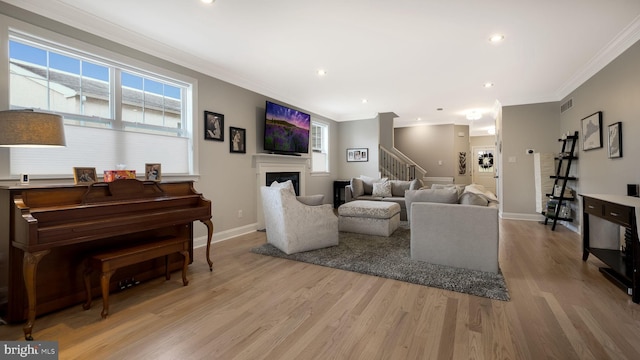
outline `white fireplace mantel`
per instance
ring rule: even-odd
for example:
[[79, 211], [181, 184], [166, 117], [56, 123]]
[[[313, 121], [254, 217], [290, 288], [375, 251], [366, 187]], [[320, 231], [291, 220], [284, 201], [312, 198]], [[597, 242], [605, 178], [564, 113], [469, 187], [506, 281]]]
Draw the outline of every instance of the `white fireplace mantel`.
[[310, 158], [307, 156], [294, 156], [271, 154], [263, 153], [253, 155], [253, 166], [256, 170], [257, 196], [257, 205], [258, 229], [264, 229], [264, 220], [261, 196], [260, 191], [260, 186], [266, 186], [266, 174], [274, 172], [296, 172], [300, 173], [299, 188], [300, 195], [305, 195], [306, 172], [310, 167]]

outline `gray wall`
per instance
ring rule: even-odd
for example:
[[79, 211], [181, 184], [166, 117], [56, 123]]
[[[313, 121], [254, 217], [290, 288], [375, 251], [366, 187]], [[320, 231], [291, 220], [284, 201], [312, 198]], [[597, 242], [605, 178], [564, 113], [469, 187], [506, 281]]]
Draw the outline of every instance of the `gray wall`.
[[[603, 136], [603, 148], [583, 151], [581, 139], [579, 143], [579, 151], [574, 174], [578, 177], [577, 186], [578, 194], [600, 193], [626, 195], [626, 184], [640, 184], [640, 167], [637, 162], [640, 155], [640, 141], [636, 141], [640, 136], [640, 41], [631, 47], [599, 72], [563, 99], [561, 104], [572, 98], [573, 107], [560, 115], [560, 134], [578, 130], [582, 136], [581, 119], [599, 111], [603, 112], [602, 130]], [[622, 122], [622, 158], [608, 159], [608, 126], [617, 122]], [[581, 208], [581, 197], [577, 207]]]
[[[0, 13], [60, 34], [157, 66], [198, 79], [197, 106], [194, 112], [194, 137], [197, 142], [199, 162], [199, 178], [195, 185], [196, 189], [213, 202], [213, 220], [215, 228], [214, 237], [223, 238], [235, 235], [239, 231], [249, 231], [257, 221], [257, 196], [256, 171], [252, 162], [252, 154], [262, 151], [262, 126], [266, 96], [239, 87], [124, 46], [0, 2]], [[330, 150], [333, 155], [330, 160], [330, 173], [323, 176], [313, 176], [307, 172], [306, 177], [306, 194], [325, 194], [325, 203], [332, 203], [332, 181], [338, 178], [339, 165], [338, 154], [344, 154], [344, 150], [339, 141], [330, 141]], [[225, 115], [225, 142], [203, 141], [203, 114], [205, 110], [214, 111]], [[231, 154], [229, 151], [228, 126], [245, 128], [247, 132], [247, 154]], [[330, 125], [331, 139], [337, 139], [339, 124], [330, 119], [312, 114], [312, 118], [324, 121]], [[1, 108], [8, 108], [8, 95], [6, 89], [2, 89]], [[206, 227], [197, 223], [195, 237], [206, 236]], [[353, 144], [377, 149], [377, 130], [372, 134], [375, 146], [368, 143]], [[0, 149], [0, 160], [6, 164], [8, 151]], [[243, 217], [238, 217], [238, 210], [243, 210]], [[377, 162], [377, 157], [368, 163]], [[278, 99], [268, 99], [278, 103]], [[362, 126], [368, 130], [370, 126]], [[2, 53], [6, 56], [6, 49]]]
[[[378, 153], [380, 121], [378, 117], [367, 120], [358, 120], [338, 123], [339, 134], [338, 135], [338, 161], [339, 167], [338, 172], [341, 178], [346, 180], [363, 175], [374, 177], [379, 177], [378, 162]], [[346, 155], [347, 148], [368, 148], [369, 158], [367, 162], [346, 162]]]
[[502, 163], [501, 180], [503, 196], [501, 200], [502, 206], [502, 217], [510, 218], [536, 220], [542, 217], [535, 210], [535, 187], [533, 155], [526, 154], [526, 149], [533, 149], [537, 152], [560, 152], [562, 144], [558, 141], [560, 132], [559, 116], [560, 108], [559, 103], [551, 102], [538, 104], [511, 106], [503, 106], [502, 111]]
[[[424, 125], [420, 126], [404, 127], [395, 129], [394, 137], [395, 147], [425, 169], [428, 177], [451, 177], [457, 174], [457, 153], [454, 162], [454, 125]], [[442, 165], [439, 165], [439, 161], [442, 161]]]

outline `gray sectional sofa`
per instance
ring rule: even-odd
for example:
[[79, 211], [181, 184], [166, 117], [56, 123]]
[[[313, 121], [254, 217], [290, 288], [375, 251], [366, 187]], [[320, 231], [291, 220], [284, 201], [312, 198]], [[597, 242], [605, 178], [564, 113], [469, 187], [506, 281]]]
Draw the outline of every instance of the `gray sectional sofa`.
[[455, 190], [437, 189], [407, 191], [405, 196], [407, 205], [409, 209], [409, 217], [411, 238], [410, 243], [412, 259], [443, 265], [495, 273], [499, 271], [498, 257], [499, 237], [498, 206], [495, 200], [480, 193], [464, 192], [460, 197]]
[[384, 201], [398, 203], [401, 209], [400, 216], [401, 221], [408, 221], [404, 194], [406, 190], [416, 190], [422, 187], [423, 183], [417, 179], [409, 181], [397, 180], [388, 180], [385, 178], [379, 179], [361, 176], [358, 178], [352, 178], [350, 185], [345, 186], [345, 202], [358, 200]]

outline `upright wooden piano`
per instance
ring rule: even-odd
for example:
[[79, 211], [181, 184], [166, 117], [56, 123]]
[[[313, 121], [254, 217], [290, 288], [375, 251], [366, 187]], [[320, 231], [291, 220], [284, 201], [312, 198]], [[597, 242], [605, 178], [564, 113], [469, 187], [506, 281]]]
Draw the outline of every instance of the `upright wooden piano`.
[[[200, 221], [206, 225], [208, 234], [206, 257], [211, 271], [212, 265], [209, 253], [213, 227], [211, 220], [211, 202], [195, 191], [192, 181], [160, 183], [127, 179], [88, 185], [36, 186], [12, 186], [0, 188], [0, 218], [3, 222], [0, 246], [0, 315], [8, 322], [27, 321], [24, 327], [25, 339], [32, 339], [31, 334], [36, 316], [84, 302], [86, 296], [83, 279], [84, 260], [92, 253], [173, 237], [189, 238], [190, 242], [190, 255], [193, 260], [193, 221]], [[112, 278], [111, 287], [116, 289], [118, 282], [133, 278], [141, 281], [164, 275], [165, 258], [159, 258], [128, 267], [118, 271]], [[169, 260], [170, 271], [181, 269], [182, 256], [175, 254]], [[98, 275], [91, 284], [99, 289]]]

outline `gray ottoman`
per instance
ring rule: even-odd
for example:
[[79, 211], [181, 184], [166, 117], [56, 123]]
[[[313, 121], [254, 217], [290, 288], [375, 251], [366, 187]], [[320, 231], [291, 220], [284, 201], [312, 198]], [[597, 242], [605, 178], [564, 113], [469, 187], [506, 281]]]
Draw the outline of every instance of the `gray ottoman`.
[[356, 200], [342, 205], [338, 208], [339, 222], [339, 231], [382, 236], [390, 236], [399, 226], [401, 209], [399, 204], [391, 202], [377, 201]]

